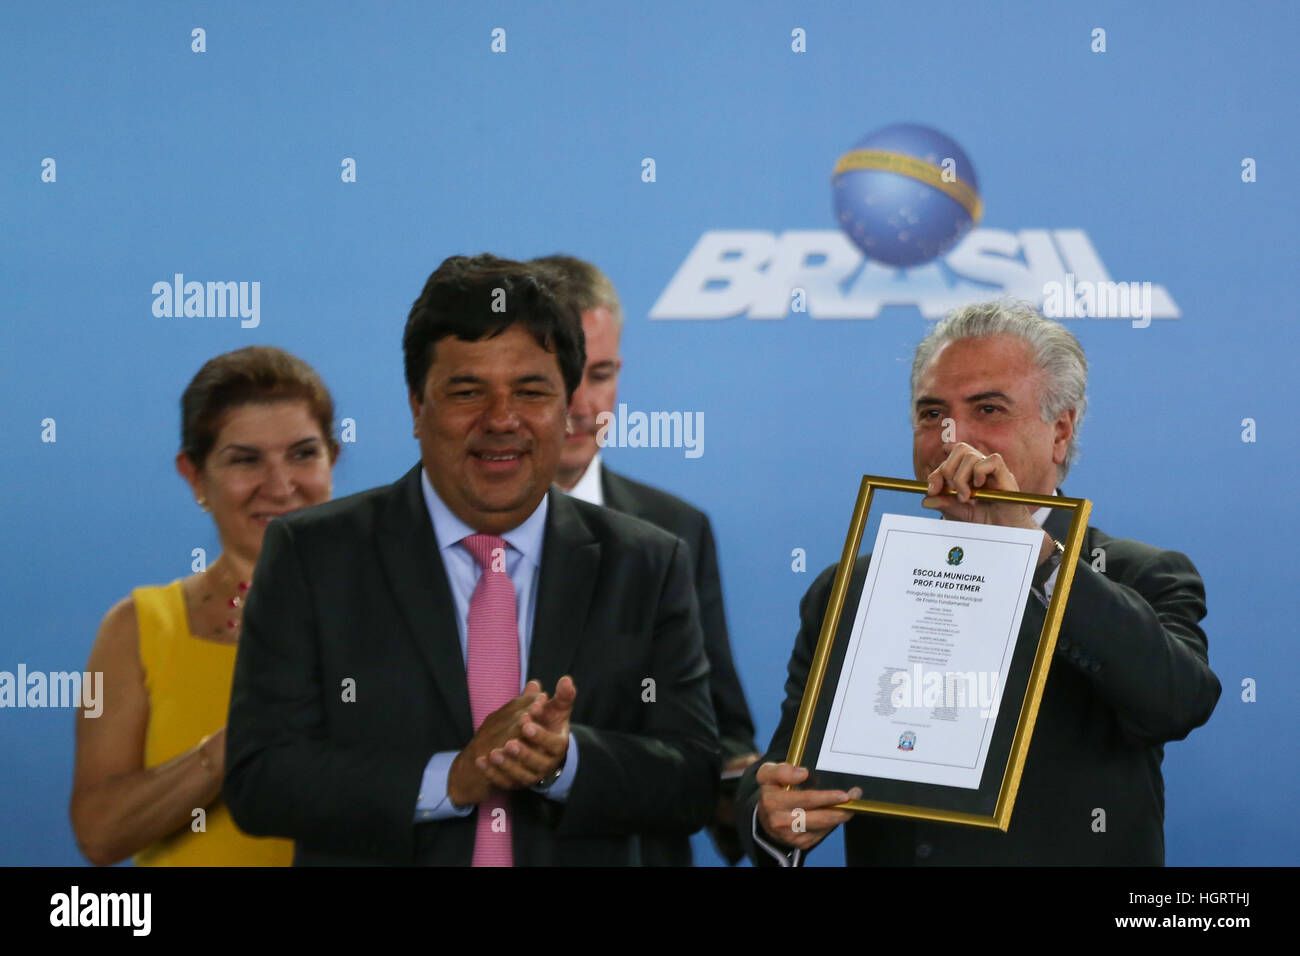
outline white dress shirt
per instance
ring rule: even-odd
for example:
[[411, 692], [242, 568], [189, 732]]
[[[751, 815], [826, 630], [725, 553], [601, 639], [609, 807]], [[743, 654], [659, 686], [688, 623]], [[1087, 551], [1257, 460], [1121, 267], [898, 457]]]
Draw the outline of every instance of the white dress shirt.
[[[468, 648], [467, 626], [470, 600], [483, 570], [461, 541], [476, 532], [457, 517], [436, 493], [426, 473], [421, 471], [424, 497], [453, 599], [463, 662], [467, 660]], [[506, 568], [516, 592], [521, 692], [526, 679], [525, 672], [529, 653], [549, 498], [549, 494], [523, 523], [500, 536], [506, 541]], [[426, 766], [417, 800], [415, 819], [419, 822], [469, 815], [474, 805], [459, 807], [452, 802], [447, 793], [448, 775], [457, 751], [444, 751], [433, 755]], [[563, 802], [577, 773], [577, 740], [571, 733], [563, 772], [549, 788], [533, 788], [549, 798]]]
[[567, 492], [571, 496], [595, 505], [604, 506], [602, 479], [602, 465], [599, 452], [597, 452], [579, 480], [571, 490]]

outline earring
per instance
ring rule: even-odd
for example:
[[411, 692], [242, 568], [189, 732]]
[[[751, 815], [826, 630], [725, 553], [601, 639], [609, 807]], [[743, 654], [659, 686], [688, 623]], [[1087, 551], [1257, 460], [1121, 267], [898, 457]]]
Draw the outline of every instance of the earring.
[[566, 435], [573, 435], [573, 427], [571, 421], [566, 416]]
[[198, 505], [204, 513], [209, 513], [210, 509], [207, 504], [206, 498], [200, 495], [196, 500]]

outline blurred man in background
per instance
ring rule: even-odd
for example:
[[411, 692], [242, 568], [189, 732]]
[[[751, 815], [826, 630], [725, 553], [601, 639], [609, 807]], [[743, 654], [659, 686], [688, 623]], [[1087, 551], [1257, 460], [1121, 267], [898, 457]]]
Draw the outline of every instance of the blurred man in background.
[[[757, 758], [753, 724], [733, 661], [728, 635], [715, 544], [710, 522], [703, 512], [675, 496], [612, 472], [601, 459], [598, 437], [603, 413], [614, 415], [621, 358], [622, 305], [610, 280], [595, 265], [567, 255], [552, 255], [531, 261], [559, 299], [580, 313], [588, 351], [582, 379], [572, 398], [569, 413], [571, 430], [560, 458], [555, 484], [575, 497], [643, 519], [687, 541], [695, 560], [695, 581], [710, 671], [710, 688], [722, 749], [724, 786], [716, 820], [709, 830], [720, 853], [734, 864], [744, 855], [734, 827], [733, 803], [735, 778]], [[689, 841], [668, 838], [643, 841], [643, 861], [649, 865], [687, 865], [692, 861]]]

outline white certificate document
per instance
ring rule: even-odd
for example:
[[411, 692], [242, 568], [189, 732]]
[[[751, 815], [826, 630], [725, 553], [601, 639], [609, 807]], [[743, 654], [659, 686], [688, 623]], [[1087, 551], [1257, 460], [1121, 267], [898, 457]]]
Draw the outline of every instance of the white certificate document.
[[1008, 672], [1042, 541], [1042, 531], [888, 514], [882, 516], [816, 767], [851, 774], [973, 789], [979, 788], [1002, 695], [1003, 678]]

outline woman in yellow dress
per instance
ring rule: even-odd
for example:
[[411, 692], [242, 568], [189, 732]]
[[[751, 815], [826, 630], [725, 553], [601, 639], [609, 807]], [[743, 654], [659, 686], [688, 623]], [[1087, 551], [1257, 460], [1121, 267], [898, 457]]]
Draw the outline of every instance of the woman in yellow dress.
[[221, 355], [204, 364], [181, 398], [182, 446], [175, 463], [203, 511], [212, 513], [222, 552], [205, 570], [167, 585], [136, 588], [105, 615], [86, 668], [103, 674], [105, 707], [98, 718], [78, 716], [75, 773], [69, 813], [77, 842], [89, 862], [105, 866], [133, 856], [137, 865], [225, 866], [288, 865], [293, 861], [291, 841], [251, 837], [238, 830], [221, 798], [227, 713], [243, 607], [268, 521], [277, 515], [330, 500], [332, 468], [340, 448], [333, 436], [333, 402], [312, 367], [281, 349], [256, 346]]

